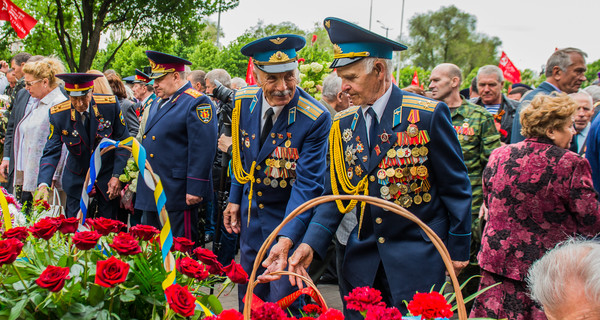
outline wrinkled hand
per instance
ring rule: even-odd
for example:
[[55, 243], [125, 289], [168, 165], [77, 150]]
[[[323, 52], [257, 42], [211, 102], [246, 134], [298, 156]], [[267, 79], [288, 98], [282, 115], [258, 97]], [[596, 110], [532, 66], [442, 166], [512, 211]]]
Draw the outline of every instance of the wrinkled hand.
[[[463, 269], [468, 265], [469, 261], [456, 261], [452, 260], [452, 265], [456, 276], [458, 276]], [[448, 275], [448, 272], [445, 273]]]
[[1, 164], [0, 165], [0, 174], [4, 179], [8, 179], [8, 174], [9, 160], [2, 160]]
[[280, 279], [282, 275], [267, 275], [270, 273], [278, 271], [283, 271], [287, 266], [287, 262], [289, 250], [293, 247], [293, 242], [289, 238], [283, 237], [279, 237], [278, 243], [273, 246], [270, 252], [268, 257], [263, 261], [262, 266], [266, 268], [265, 272], [257, 278], [260, 283], [265, 283]]
[[218, 142], [218, 149], [223, 152], [227, 152], [229, 147], [232, 145], [232, 138], [223, 134], [219, 137]]
[[114, 199], [120, 195], [121, 183], [119, 179], [115, 177], [113, 177], [109, 180], [108, 185], [107, 195], [108, 195], [110, 200]]
[[483, 203], [480, 208], [479, 215], [479, 219], [482, 220], [482, 219], [486, 221], [488, 220], [488, 215], [489, 211], [485, 203]]
[[190, 194], [186, 194], [186, 203], [189, 207], [190, 206], [200, 203], [203, 199], [203, 197], [192, 195]]
[[240, 204], [229, 203], [223, 213], [224, 221], [224, 225], [228, 233], [239, 233], [241, 230], [241, 223]]
[[35, 193], [34, 200], [34, 201], [41, 200], [48, 200], [49, 198], [49, 190], [50, 190], [47, 186], [43, 185], [38, 187]]
[[[307, 269], [311, 263], [313, 259], [314, 252], [312, 248], [307, 244], [301, 243], [289, 259], [289, 271], [310, 278]], [[301, 290], [303, 287], [303, 281], [301, 278], [290, 276], [289, 279], [292, 286], [297, 285]]]

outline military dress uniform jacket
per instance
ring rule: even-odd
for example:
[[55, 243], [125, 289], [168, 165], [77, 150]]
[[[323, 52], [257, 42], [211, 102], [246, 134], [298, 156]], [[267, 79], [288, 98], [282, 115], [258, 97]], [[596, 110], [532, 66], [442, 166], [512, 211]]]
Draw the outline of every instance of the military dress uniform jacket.
[[[245, 171], [249, 172], [253, 161], [256, 161], [250, 219], [248, 215], [249, 195], [252, 183], [240, 184], [233, 175], [229, 202], [241, 205], [241, 240], [244, 245], [258, 251], [263, 242], [288, 214], [303, 203], [322, 194], [326, 165], [327, 139], [331, 123], [330, 113], [307, 93], [297, 87], [293, 98], [282, 110], [274, 124], [269, 136], [261, 148], [260, 144], [261, 124], [261, 111], [263, 99], [263, 90], [257, 87], [247, 87], [237, 91], [235, 98], [240, 115], [239, 124], [239, 148], [242, 165]], [[281, 230], [280, 234], [289, 238], [295, 243], [301, 240], [313, 212], [307, 211], [291, 221]]]
[[[369, 151], [365, 121], [361, 108], [355, 106], [339, 113], [335, 116], [332, 133], [338, 123], [342, 133], [341, 140], [343, 154], [334, 153], [338, 161], [343, 161], [352, 185], [356, 186], [360, 180], [367, 178], [369, 195], [393, 201], [403, 206], [427, 224], [445, 243], [453, 260], [469, 261], [469, 252], [471, 221], [471, 190], [466, 168], [463, 161], [461, 148], [452, 124], [448, 107], [443, 103], [402, 91], [393, 84], [392, 92], [381, 118], [379, 137], [370, 143], [375, 145]], [[403, 299], [409, 301], [416, 291], [429, 292], [433, 283], [439, 289], [444, 280], [444, 267], [442, 259], [426, 234], [414, 223], [404, 218], [374, 206], [366, 205], [359, 237], [360, 215], [360, 203], [356, 206], [359, 224], [352, 232], [348, 240], [342, 275], [352, 287], [373, 286], [379, 265], [383, 266], [396, 307], [401, 305]], [[324, 257], [327, 247], [343, 216], [333, 201], [317, 207], [303, 241], [311, 246], [319, 256]], [[327, 173], [325, 194], [332, 194], [332, 184]], [[412, 134], [416, 125], [418, 133], [414, 138], [407, 135], [412, 128]], [[336, 181], [340, 193], [345, 193]], [[420, 157], [415, 157], [415, 150]]]
[[[50, 133], [40, 160], [40, 169], [38, 177], [38, 184], [45, 183], [51, 185], [53, 176], [59, 161], [63, 143], [67, 147], [68, 155], [62, 180], [63, 190], [71, 197], [80, 197], [87, 172], [90, 166], [90, 158], [96, 147], [103, 137], [119, 141], [125, 139], [129, 136], [120, 108], [118, 101], [114, 95], [94, 94], [89, 108], [90, 120], [90, 131], [86, 131], [82, 122], [80, 113], [72, 106], [69, 100], [50, 108]], [[96, 186], [103, 196], [108, 200], [107, 192], [109, 180], [116, 174], [122, 174], [125, 164], [131, 153], [124, 149], [110, 150], [102, 156], [102, 166], [96, 181]]]
[[[188, 82], [157, 110], [162, 99], [156, 99], [150, 108], [147, 122], [139, 128], [142, 136], [141, 144], [145, 148], [147, 159], [155, 172], [160, 178], [167, 198], [166, 207], [167, 211], [181, 211], [191, 208], [186, 203], [186, 194], [199, 196], [205, 199], [210, 199], [212, 191], [211, 170], [217, 142], [217, 131], [214, 107], [209, 98], [201, 93], [193, 89]], [[138, 183], [135, 209], [150, 211], [157, 211], [156, 205], [153, 193], [144, 183]]]

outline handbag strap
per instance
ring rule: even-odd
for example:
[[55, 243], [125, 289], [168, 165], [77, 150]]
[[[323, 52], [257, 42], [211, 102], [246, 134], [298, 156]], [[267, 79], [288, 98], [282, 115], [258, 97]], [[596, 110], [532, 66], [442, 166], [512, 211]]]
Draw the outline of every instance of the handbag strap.
[[59, 193], [57, 189], [58, 188], [53, 188], [53, 192], [52, 203], [53, 205], [57, 205], [62, 206], [62, 205]]

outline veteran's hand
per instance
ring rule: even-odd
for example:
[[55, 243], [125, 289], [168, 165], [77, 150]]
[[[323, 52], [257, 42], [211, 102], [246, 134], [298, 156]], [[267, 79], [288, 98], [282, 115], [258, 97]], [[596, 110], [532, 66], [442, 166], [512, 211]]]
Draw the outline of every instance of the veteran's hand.
[[269, 256], [263, 261], [262, 266], [266, 268], [265, 272], [257, 278], [261, 283], [265, 283], [280, 279], [282, 275], [267, 275], [270, 273], [278, 271], [283, 271], [287, 266], [287, 262], [289, 250], [293, 247], [293, 242], [289, 238], [285, 237], [279, 237], [278, 243], [274, 245], [270, 251]]
[[218, 142], [218, 149], [221, 151], [226, 153], [231, 145], [232, 145], [232, 140], [231, 136], [227, 136], [223, 134], [219, 137]]
[[456, 276], [458, 276], [463, 269], [468, 265], [469, 261], [456, 261], [452, 260], [452, 265]]
[[121, 183], [119, 179], [115, 177], [113, 177], [109, 180], [108, 184], [107, 195], [108, 195], [110, 200], [117, 198], [120, 194], [121, 187]]
[[228, 233], [239, 233], [241, 230], [241, 222], [240, 205], [229, 202], [227, 206], [223, 213], [224, 221], [224, 225]]
[[0, 174], [4, 179], [8, 179], [8, 174], [9, 160], [2, 160], [1, 164], [0, 165]]
[[479, 219], [487, 221], [488, 219], [488, 215], [489, 211], [485, 203], [482, 203], [481, 207], [480, 208], [479, 215]]
[[[301, 275], [305, 277], [310, 278], [307, 270], [313, 259], [314, 252], [312, 248], [307, 244], [301, 243], [289, 259], [289, 271]], [[290, 276], [289, 279], [292, 286], [297, 285], [301, 290], [303, 287], [303, 281], [301, 278]]]
[[189, 207], [190, 206], [200, 203], [203, 199], [203, 197], [192, 195], [190, 194], [186, 194], [186, 203]]
[[48, 186], [44, 185], [40, 185], [35, 192], [34, 201], [41, 200], [48, 200], [49, 198], [49, 192], [50, 188]]

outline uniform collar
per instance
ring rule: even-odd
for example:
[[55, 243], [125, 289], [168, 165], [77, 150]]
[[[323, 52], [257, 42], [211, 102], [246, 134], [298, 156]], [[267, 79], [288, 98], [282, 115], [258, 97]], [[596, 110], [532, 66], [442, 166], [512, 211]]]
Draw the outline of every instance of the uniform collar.
[[274, 113], [273, 118], [273, 123], [276, 123], [275, 122], [285, 106], [271, 106], [267, 101], [264, 92], [263, 93], [262, 98], [261, 119], [261, 128], [263, 124], [264, 124], [266, 112], [269, 108], [273, 108]]

